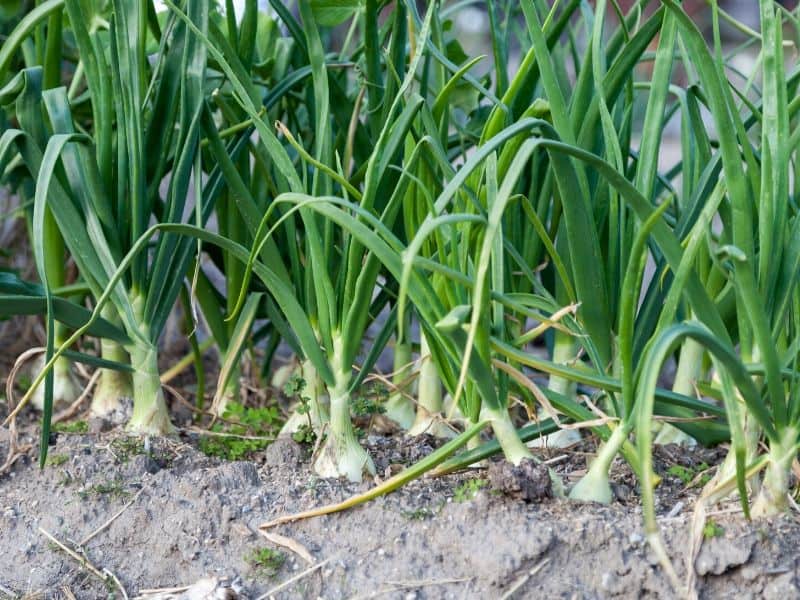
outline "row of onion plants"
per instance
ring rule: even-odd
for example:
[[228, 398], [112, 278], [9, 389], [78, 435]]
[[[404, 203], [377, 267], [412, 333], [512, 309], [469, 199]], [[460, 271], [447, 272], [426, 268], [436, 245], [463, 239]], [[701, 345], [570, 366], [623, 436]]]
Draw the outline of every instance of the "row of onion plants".
[[[576, 500], [612, 501], [608, 469], [620, 454], [640, 479], [649, 539], [660, 550], [654, 511], [653, 442], [714, 444], [731, 440], [731, 453], [705, 492], [711, 500], [736, 492], [750, 515], [784, 510], [800, 431], [797, 377], [800, 241], [796, 191], [800, 71], [788, 60], [797, 54], [798, 14], [761, 0], [759, 30], [743, 26], [710, 2], [710, 42], [677, 1], [636, 0], [626, 11], [615, 0], [511, 3], [488, 1], [488, 56], [468, 56], [454, 32], [452, 19], [467, 3], [353, 1], [272, 3], [268, 12], [247, 0], [237, 19], [234, 3], [164, 1], [162, 13], [150, 2], [47, 0], [21, 18], [0, 49], [4, 127], [0, 148], [4, 179], [18, 193], [27, 216], [39, 283], [1, 274], [1, 314], [43, 313], [48, 318], [46, 364], [34, 383], [44, 383], [44, 439], [67, 359], [108, 369], [93, 409], [111, 411], [121, 396], [133, 396], [131, 431], [166, 435], [172, 428], [158, 373], [159, 339], [177, 302], [218, 349], [219, 371], [210, 411], [219, 417], [238, 395], [244, 355], [258, 360], [268, 376], [279, 344], [294, 355], [296, 375], [306, 382], [298, 414], [287, 416], [285, 434], [307, 424], [323, 439], [312, 468], [320, 475], [358, 480], [375, 469], [354, 430], [350, 406], [384, 352], [393, 349], [394, 369], [386, 416], [411, 435], [427, 432], [453, 440], [382, 490], [436, 467], [444, 474], [501, 451], [513, 464], [536, 459], [532, 445], [573, 443], [584, 429], [600, 440], [596, 457], [569, 495]], [[730, 50], [721, 41], [721, 24], [738, 29], [745, 43]], [[74, 347], [84, 334], [104, 339], [98, 356]], [[193, 332], [196, 374], [205, 380], [201, 350]], [[752, 73], [734, 68], [741, 56], [755, 57]], [[77, 280], [66, 281], [63, 257], [75, 263]], [[475, 434], [489, 427], [494, 438], [481, 444]], [[511, 52], [519, 53], [519, 68], [508, 68]]]

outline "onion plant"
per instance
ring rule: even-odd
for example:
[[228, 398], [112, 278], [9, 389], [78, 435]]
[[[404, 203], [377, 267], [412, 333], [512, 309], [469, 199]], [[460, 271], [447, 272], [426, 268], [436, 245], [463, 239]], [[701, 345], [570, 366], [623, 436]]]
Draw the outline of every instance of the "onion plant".
[[[620, 299], [636, 280], [640, 256], [632, 257], [638, 224], [651, 217], [653, 204], [639, 193], [633, 206], [626, 203], [620, 181], [637, 168], [649, 196], [661, 192], [655, 160], [664, 119], [663, 94], [669, 83], [668, 74], [655, 92], [648, 115], [649, 148], [644, 148], [644, 158], [631, 155], [633, 71], [653, 37], [659, 32], [666, 12], [662, 9], [639, 25], [641, 2], [607, 44], [603, 44], [603, 6], [588, 33], [590, 42], [582, 61], [575, 58], [576, 85], [570, 90], [563, 57], [576, 55], [561, 45], [561, 35], [576, 4], [565, 7], [566, 14], [546, 11], [543, 5], [523, 5], [530, 45], [526, 67], [514, 78], [484, 125], [477, 152], [471, 155], [458, 174], [471, 172], [464, 200], [450, 206], [451, 197], [440, 197], [426, 223], [432, 230], [456, 221], [477, 222], [488, 217], [489, 241], [469, 232], [472, 225], [453, 226], [449, 246], [443, 244], [437, 251], [436, 262], [470, 278], [491, 276], [493, 292], [501, 299], [507, 289], [509, 299], [494, 306], [494, 322], [481, 325], [483, 301], [474, 297], [467, 300], [458, 326], [469, 324], [464, 365], [479, 351], [481, 335], [489, 344], [483, 352], [485, 363], [511, 374], [521, 393], [551, 407], [553, 397], [562, 413], [588, 421], [574, 393], [576, 384], [592, 385], [607, 393], [606, 409], [620, 424], [593, 427], [608, 442], [586, 483], [575, 488], [574, 497], [610, 501], [607, 473], [610, 461], [621, 448], [638, 472], [638, 461], [627, 438], [632, 426], [631, 401], [618, 403], [620, 368], [626, 368], [613, 341], [620, 335], [632, 335], [630, 300], [625, 313]], [[483, 164], [498, 148], [497, 169], [501, 202], [482, 210], [487, 192], [482, 183]], [[550, 327], [557, 335], [550, 360], [541, 360], [528, 353], [528, 344]], [[524, 364], [544, 371], [552, 376], [547, 394], [529, 384], [521, 369]], [[698, 282], [693, 279], [692, 296], [719, 330], [722, 324]], [[677, 402], [698, 409], [703, 405], [683, 395], [663, 393], [661, 409], [670, 413]], [[563, 361], [579, 346], [592, 365], [563, 366]], [[680, 256], [677, 242], [660, 226], [652, 225], [657, 239], [669, 238], [669, 257]], [[568, 316], [559, 324], [552, 321], [565, 304], [578, 303], [576, 321]], [[652, 325], [646, 320], [636, 328], [644, 336]], [[536, 268], [544, 259], [552, 263], [541, 275]], [[525, 329], [531, 319], [550, 325]], [[522, 105], [510, 126], [507, 113]], [[472, 283], [478, 291], [485, 283], [476, 278]], [[706, 440], [720, 433], [708, 427]], [[513, 457], [517, 461], [527, 452], [521, 450]], [[638, 246], [643, 248], [646, 237], [639, 236]], [[532, 102], [538, 92], [546, 98]], [[418, 251], [422, 240], [411, 245]], [[670, 72], [670, 62], [660, 70]], [[622, 276], [633, 269], [627, 281]], [[462, 367], [460, 380], [466, 384]], [[520, 100], [527, 97], [527, 108]]]
[[[533, 294], [540, 308], [547, 302], [552, 316], [565, 297], [580, 303], [575, 324], [559, 329], [566, 339], [572, 336], [588, 359], [566, 367], [553, 358], [544, 361], [524, 348], [542, 329], [536, 328], [509, 343], [494, 333], [491, 344], [508, 360], [549, 373], [556, 384], [539, 391], [539, 403], [558, 401], [557, 406], [572, 418], [586, 419], [574, 397], [563, 398], [559, 378], [604, 393], [604, 408], [612, 424], [592, 427], [605, 442], [586, 479], [573, 490], [573, 498], [611, 501], [607, 468], [620, 449], [643, 478], [651, 481], [649, 470], [633, 452], [628, 437], [634, 427], [634, 391], [641, 364], [637, 359], [657, 334], [682, 314], [693, 314], [722, 340], [731, 341], [730, 322], [734, 315], [723, 269], [699, 247], [722, 199], [722, 189], [714, 187], [721, 163], [710, 158], [712, 145], [701, 123], [699, 106], [706, 100], [697, 89], [685, 93], [671, 84], [677, 25], [669, 11], [662, 8], [642, 22], [639, 3], [607, 43], [603, 43], [604, 4], [592, 22], [585, 60], [574, 59], [577, 78], [574, 90], [549, 44], [559, 43], [543, 34], [553, 14], [543, 21], [534, 8], [524, 8], [535, 61], [526, 71], [531, 86], [547, 99], [524, 112], [516, 124], [503, 130], [500, 119], [488, 122], [483, 139], [531, 130], [543, 151], [533, 155], [534, 175], [527, 189], [518, 185], [520, 202], [506, 208], [509, 260], [521, 273], [509, 285]], [[692, 398], [694, 379], [703, 372], [695, 340], [686, 340], [681, 351], [679, 375], [671, 391], [657, 390], [657, 413], [667, 417], [681, 417], [679, 427], [705, 444], [725, 439], [729, 431], [719, 419], [725, 410]], [[685, 159], [665, 175], [657, 170], [663, 127], [679, 111], [683, 123], [681, 147]], [[638, 149], [632, 151], [634, 135], [633, 105], [636, 95], [647, 92], [648, 98]], [[653, 78], [645, 84], [635, 84], [634, 67], [645, 58], [653, 61]], [[657, 265], [655, 277], [644, 279], [641, 273], [647, 253]], [[546, 256], [552, 263], [541, 278], [529, 271]], [[660, 35], [658, 51], [648, 58], [644, 52], [656, 33]], [[518, 368], [502, 367], [515, 374], [514, 381], [530, 388]], [[523, 224], [536, 231], [539, 244], [532, 244]], [[517, 157], [524, 137], [519, 137], [508, 157]], [[547, 313], [528, 316], [547, 323]], [[691, 422], [704, 414], [718, 419]], [[538, 117], [538, 122], [525, 123], [525, 117]], [[524, 323], [520, 312], [513, 321]], [[678, 102], [666, 101], [671, 93]]]
[[[4, 46], [4, 73], [13, 68], [22, 68], [42, 65], [42, 85], [44, 89], [60, 86], [62, 70], [63, 22], [62, 10], [50, 10], [44, 5], [33, 18], [25, 19], [11, 31], [9, 40]], [[65, 255], [64, 242], [49, 210], [43, 224], [51, 241], [45, 256], [48, 278], [54, 288], [61, 288], [66, 284]], [[54, 365], [53, 384], [53, 401], [56, 405], [71, 404], [79, 395], [78, 383], [69, 360], [63, 357]], [[15, 177], [14, 185], [24, 205], [32, 207], [33, 186], [30, 182], [30, 177]], [[56, 343], [62, 343], [67, 333], [62, 323], [54, 322], [52, 335]], [[34, 403], [41, 409], [44, 404], [44, 387], [40, 385], [35, 388]], [[12, 109], [8, 117], [31, 121], [32, 114], [16, 114]], [[31, 231], [32, 210], [27, 210], [28, 230]], [[45, 362], [41, 356], [34, 370], [39, 370]]]
[[[163, 30], [154, 18], [152, 3], [96, 2], [65, 1], [52, 10], [64, 10], [80, 56], [79, 68], [86, 87], [81, 103], [70, 100], [67, 88], [43, 89], [42, 70], [36, 66], [19, 72], [3, 89], [4, 104], [15, 103], [20, 128], [4, 131], [1, 151], [5, 165], [18, 155], [36, 182], [33, 223], [33, 243], [37, 265], [50, 307], [52, 302], [53, 283], [46, 272], [46, 255], [53, 240], [43, 227], [49, 209], [85, 284], [95, 299], [108, 292], [111, 302], [105, 314], [124, 330], [128, 338], [124, 348], [130, 356], [134, 407], [128, 428], [136, 432], [161, 434], [172, 430], [159, 378], [157, 341], [180, 289], [193, 249], [190, 241], [162, 234], [151, 247], [132, 258], [129, 272], [109, 290], [108, 284], [124, 257], [145, 232], [152, 218], [171, 223], [183, 219], [190, 192], [195, 192], [195, 218], [204, 223], [221, 188], [221, 179], [213, 173], [204, 190], [200, 187], [199, 150], [200, 117], [205, 106], [204, 85], [206, 59], [205, 47], [190, 36], [184, 23], [170, 18]], [[192, 2], [189, 7], [190, 21], [205, 32], [209, 18], [208, 2]], [[167, 197], [161, 197], [160, 182], [169, 175]], [[48, 334], [48, 360], [53, 353], [54, 337]], [[47, 397], [44, 436], [46, 440], [49, 401]], [[147, 55], [155, 49], [153, 62]]]
[[[243, 282], [243, 265], [224, 251], [215, 260], [225, 279], [224, 291], [217, 290], [204, 270], [199, 269], [194, 291], [210, 331], [220, 350], [220, 371], [211, 411], [221, 417], [229, 402], [238, 399], [241, 374], [241, 362], [256, 316], [265, 316], [261, 309], [260, 294], [254, 294], [237, 320], [226, 318], [233, 306]], [[232, 1], [225, 2], [225, 22], [218, 16], [218, 22], [210, 22], [211, 34], [223, 47], [230, 60], [236, 60], [238, 69], [253, 79], [261, 64], [273, 63], [269, 83], [280, 80], [285, 74], [280, 47], [276, 42], [276, 24], [269, 16], [258, 11], [255, 0], [245, 3], [239, 22], [235, 18], [236, 10]], [[219, 76], [220, 85], [212, 93], [211, 98], [219, 113], [219, 118], [213, 124], [207, 113], [202, 121], [209, 149], [208, 156], [212, 157], [224, 151], [226, 161], [234, 163], [242, 177], [241, 185], [262, 189], [266, 183], [258, 170], [251, 174], [250, 161], [252, 157], [246, 135], [252, 128], [244, 111], [231, 103], [225, 88], [224, 76]], [[216, 206], [217, 224], [220, 234], [237, 243], [248, 244], [252, 238], [256, 221], [258, 193], [248, 194], [246, 200], [238, 200], [241, 186], [235, 185], [222, 191]], [[236, 143], [244, 148], [231, 158], [224, 142], [237, 135]], [[273, 93], [265, 103], [265, 109], [281, 99]], [[248, 202], [247, 211], [237, 209], [236, 203]]]
[[[289, 282], [278, 275], [264, 282], [277, 301], [293, 334], [294, 345], [325, 385], [330, 409], [327, 436], [314, 467], [319, 474], [360, 480], [364, 471], [375, 471], [370, 458], [359, 444], [351, 423], [349, 400], [352, 393], [366, 375], [364, 368], [357, 377], [351, 368], [361, 351], [361, 344], [371, 317], [387, 302], [386, 292], [372, 298], [381, 273], [381, 264], [364, 245], [345, 230], [334, 227], [303, 205], [296, 211], [287, 211], [279, 196], [272, 201], [255, 239], [255, 255], [263, 258], [279, 232], [290, 237], [287, 259], [293, 279]], [[286, 190], [296, 197], [308, 192], [320, 196], [337, 188], [364, 212], [381, 211], [384, 222], [390, 226], [396, 215], [407, 184], [393, 167], [401, 154], [407, 131], [423, 101], [417, 96], [406, 96], [423, 53], [418, 52], [412, 60], [401, 84], [389, 97], [386, 117], [377, 130], [376, 146], [365, 155], [347, 154], [347, 160], [354, 160], [358, 177], [363, 181], [361, 190], [346, 180], [332, 152], [333, 128], [340, 126], [331, 101], [335, 85], [328, 72], [317, 22], [325, 16], [314, 12], [309, 2], [300, 2], [301, 30], [287, 13], [282, 16], [291, 30], [302, 31], [302, 38], [295, 38], [307, 51], [312, 82], [313, 112], [313, 149], [308, 152], [287, 125], [280, 124], [279, 132], [288, 143], [284, 147], [257, 108], [250, 85], [214, 40], [189, 23], [185, 14], [172, 3], [167, 3], [178, 17], [192, 28], [193, 33], [207, 45], [214, 60], [219, 63], [233, 87], [233, 97], [251, 119], [269, 156], [267, 163], [278, 191]], [[375, 26], [377, 5], [367, 8], [365, 30]], [[345, 140], [350, 149], [360, 128], [347, 127]], [[263, 263], [270, 270], [282, 259], [274, 252]], [[296, 303], [287, 304], [287, 296], [300, 299], [306, 310], [298, 314]], [[304, 236], [301, 248], [292, 247], [301, 225]], [[423, 49], [428, 33], [422, 28], [418, 49]], [[365, 363], [367, 370], [378, 356], [373, 351]], [[242, 177], [230, 168], [227, 174], [234, 182]], [[291, 154], [300, 158], [300, 172], [292, 162]], [[403, 40], [394, 42], [399, 51], [405, 47]], [[382, 328], [390, 333], [391, 320]], [[281, 210], [286, 213], [275, 221]]]
[[[597, 455], [570, 494], [573, 499], [611, 502], [610, 466], [621, 454], [641, 480], [647, 535], [663, 559], [654, 512], [653, 422], [674, 419], [676, 428], [661, 427], [657, 441], [731, 442], [731, 453], [706, 492], [710, 499], [737, 490], [748, 514], [770, 515], [786, 508], [790, 468], [800, 444], [800, 387], [797, 383], [800, 233], [796, 202], [800, 70], [787, 68], [783, 28], [798, 18], [769, 0], [759, 0], [760, 32], [743, 29], [758, 52], [755, 73], [740, 77], [723, 53], [716, 2], [711, 2], [712, 47], [676, 0], [639, 0], [625, 13], [616, 1], [487, 2], [493, 70], [484, 78], [474, 74], [484, 57], [468, 57], [449, 31], [446, 19], [458, 6], [431, 2], [421, 16], [414, 1], [328, 3], [299, 0], [296, 13], [275, 0], [269, 15], [247, 0], [237, 21], [232, 0], [222, 13], [208, 1], [163, 0], [167, 11], [157, 15], [152, 2], [48, 0], [23, 17], [0, 49], [0, 97], [8, 118], [0, 142], [0, 166], [30, 209], [31, 235], [39, 284], [0, 272], [0, 316], [32, 312], [48, 315], [46, 367], [34, 383], [45, 383], [45, 438], [56, 387], [65, 358], [112, 369], [95, 398], [95, 410], [111, 410], [120, 395], [133, 394], [132, 430], [160, 434], [172, 430], [158, 374], [158, 340], [178, 296], [191, 316], [196, 302], [220, 354], [220, 370], [212, 410], [219, 416], [236, 396], [245, 349], [267, 339], [265, 370], [280, 339], [294, 352], [301, 383], [291, 387], [302, 409], [288, 419], [286, 430], [309, 424], [322, 439], [313, 467], [317, 474], [359, 481], [375, 469], [352, 424], [351, 401], [394, 335], [394, 384], [386, 413], [411, 434], [455, 435], [438, 416], [457, 411], [470, 423], [443, 450], [380, 488], [387, 491], [435, 466], [445, 473], [500, 451], [515, 465], [533, 457], [528, 444], [558, 431], [574, 442], [577, 428], [589, 429], [599, 440]], [[102, 338], [101, 358], [71, 348], [75, 330]], [[515, 74], [507, 70], [508, 29], [516, 22], [522, 64]], [[496, 439], [439, 464], [489, 425]], [[671, 125], [679, 124], [678, 159], [662, 165]], [[75, 262], [79, 280], [68, 286], [62, 268], [65, 252]], [[677, 367], [668, 389], [659, 386], [660, 372], [671, 359]], [[74, 40], [75, 67], [64, 74], [66, 40]], [[548, 419], [522, 424], [538, 411]]]
[[[718, 215], [723, 227], [717, 231], [706, 224], [704, 242], [711, 246], [714, 261], [724, 269], [736, 319], [734, 340], [711, 334], [706, 328], [694, 323], [674, 326], [663, 331], [648, 351], [641, 377], [639, 422], [647, 418], [654, 378], [671, 347], [689, 337], [711, 355], [716, 369], [717, 387], [725, 405], [732, 435], [731, 462], [735, 464], [735, 476], [724, 467], [712, 487], [725, 491], [734, 480], [747, 513], [746, 478], [752, 480], [755, 493], [752, 514], [767, 515], [782, 511], [787, 505], [789, 463], [797, 456], [798, 440], [796, 367], [797, 363], [797, 216], [794, 207], [792, 164], [797, 147], [796, 136], [797, 103], [788, 100], [797, 93], [797, 72], [785, 72], [783, 30], [786, 14], [771, 2], [759, 2], [761, 22], [759, 59], [761, 88], [755, 103], [726, 79], [719, 35], [719, 12], [713, 6], [714, 44], [710, 51], [698, 29], [676, 3], [664, 3], [678, 24], [680, 38], [694, 58], [698, 86], [702, 87], [718, 140], [717, 157], [725, 176], [719, 179]], [[658, 535], [652, 508], [652, 486], [643, 486], [648, 534]], [[642, 459], [650, 461], [649, 433], [640, 430], [638, 444]], [[756, 443], [763, 435], [769, 451], [760, 456]], [[752, 477], [761, 470], [765, 471], [761, 482]]]

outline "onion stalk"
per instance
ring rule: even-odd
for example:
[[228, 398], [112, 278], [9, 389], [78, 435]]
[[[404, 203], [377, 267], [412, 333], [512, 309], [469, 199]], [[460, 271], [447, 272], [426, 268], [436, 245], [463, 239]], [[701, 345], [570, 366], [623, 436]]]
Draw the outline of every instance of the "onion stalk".
[[[133, 387], [130, 373], [122, 371], [107, 369], [103, 368], [93, 393], [91, 405], [91, 413], [96, 416], [103, 416], [111, 414], [123, 408], [122, 400], [126, 399], [130, 401], [133, 397]], [[101, 348], [101, 356], [105, 359], [119, 364], [130, 365], [130, 357], [122, 345], [112, 340], [103, 338], [100, 342]], [[120, 323], [112, 307], [103, 311], [103, 316], [111, 322]]]
[[398, 340], [395, 344], [394, 349], [393, 384], [395, 388], [385, 405], [385, 416], [395, 422], [404, 430], [409, 430], [414, 425], [415, 413], [414, 402], [407, 396], [414, 391], [408, 385], [413, 366], [410, 342]]
[[449, 439], [455, 436], [455, 432], [442, 421], [444, 409], [441, 378], [432, 357], [425, 333], [420, 331], [420, 354], [418, 362], [418, 378], [417, 382], [418, 402], [414, 421], [408, 432], [412, 436], [424, 434], [429, 434], [441, 438]]

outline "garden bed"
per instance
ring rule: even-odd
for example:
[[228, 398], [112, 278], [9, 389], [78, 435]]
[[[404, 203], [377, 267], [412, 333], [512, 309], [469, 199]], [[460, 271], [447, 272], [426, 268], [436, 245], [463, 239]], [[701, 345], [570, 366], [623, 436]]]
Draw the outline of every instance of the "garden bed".
[[[275, 598], [538, 598], [673, 597], [669, 582], [643, 540], [639, 502], [633, 478], [622, 462], [613, 469], [616, 500], [610, 507], [545, 498], [529, 503], [492, 488], [486, 467], [446, 477], [418, 479], [397, 492], [343, 513], [284, 525], [268, 531], [290, 539], [310, 554], [311, 563], [289, 548], [271, 542], [259, 533], [259, 525], [271, 518], [343, 499], [370, 486], [314, 478], [307, 465], [309, 450], [291, 441], [279, 441], [245, 461], [231, 462], [208, 457], [197, 449], [197, 436], [154, 440], [147, 453], [141, 440], [113, 431], [99, 434], [58, 434], [50, 450], [49, 465], [40, 472], [32, 455], [22, 459], [0, 482], [0, 592], [12, 597], [104, 597], [110, 592], [121, 598], [118, 587], [104, 583], [45, 536], [46, 532], [71, 549], [82, 552], [97, 571], [113, 573], [130, 598], [154, 589], [187, 586], [212, 577], [244, 598], [256, 598], [276, 588]], [[695, 563], [701, 598], [792, 598], [800, 594], [796, 582], [800, 522], [794, 514], [747, 526], [734, 503], [711, 510], [702, 549]], [[658, 497], [661, 526], [676, 569], [683, 576], [693, 504], [705, 474], [710, 473], [723, 452], [666, 447], [657, 451], [657, 469], [665, 476]], [[429, 438], [416, 443], [371, 434], [367, 439], [380, 471], [393, 470], [431, 450]], [[569, 483], [585, 469], [585, 445], [566, 452], [546, 451], [539, 454]], [[22, 439], [35, 444], [35, 431], [32, 427]]]

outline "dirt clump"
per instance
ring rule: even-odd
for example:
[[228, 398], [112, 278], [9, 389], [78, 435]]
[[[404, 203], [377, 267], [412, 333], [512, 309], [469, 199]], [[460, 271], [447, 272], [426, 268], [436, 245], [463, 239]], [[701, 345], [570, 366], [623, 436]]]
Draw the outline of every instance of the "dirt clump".
[[532, 459], [525, 459], [516, 466], [509, 462], [503, 460], [491, 462], [487, 474], [491, 487], [509, 497], [527, 502], [538, 502], [553, 496], [553, 488], [549, 469], [544, 465], [538, 463]]

